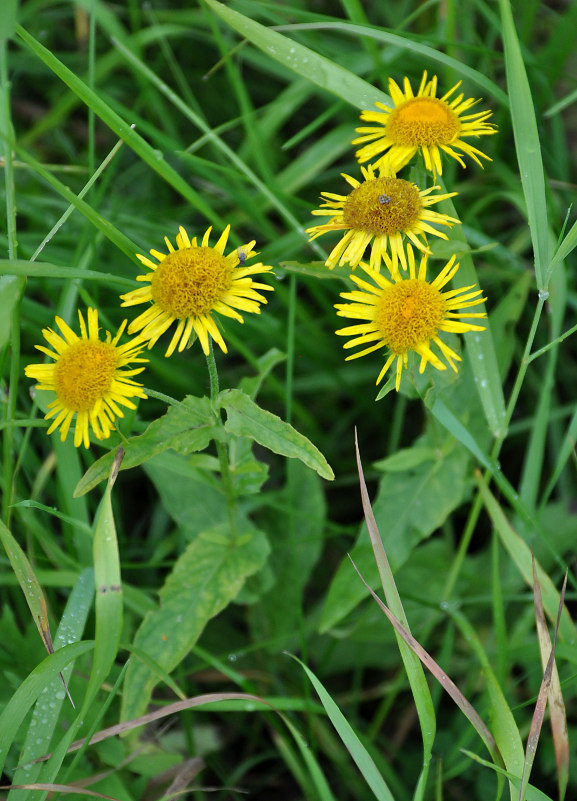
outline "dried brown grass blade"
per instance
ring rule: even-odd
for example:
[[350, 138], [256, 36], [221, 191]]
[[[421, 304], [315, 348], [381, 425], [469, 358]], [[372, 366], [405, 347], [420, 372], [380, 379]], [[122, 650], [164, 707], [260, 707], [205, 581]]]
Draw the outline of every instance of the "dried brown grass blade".
[[564, 798], [568, 780], [569, 762], [569, 746], [566, 715], [559, 677], [554, 657], [557, 638], [567, 581], [567, 571], [565, 576], [560, 596], [560, 604], [555, 628], [553, 644], [550, 638], [546, 622], [540, 586], [534, 558], [533, 559], [533, 589], [537, 631], [542, 663], [544, 672], [527, 741], [524, 767], [520, 791], [520, 799], [522, 799], [528, 782], [540, 734], [546, 707], [548, 700], [556, 760], [559, 791], [559, 799]]
[[494, 739], [488, 728], [472, 705], [465, 697], [452, 680], [431, 656], [418, 642], [413, 636], [401, 623], [382, 601], [367, 583], [351, 558], [356, 571], [368, 590], [398, 633], [417, 656], [439, 682], [443, 688], [454, 701], [471, 723], [487, 747], [496, 764], [503, 765], [503, 761]]

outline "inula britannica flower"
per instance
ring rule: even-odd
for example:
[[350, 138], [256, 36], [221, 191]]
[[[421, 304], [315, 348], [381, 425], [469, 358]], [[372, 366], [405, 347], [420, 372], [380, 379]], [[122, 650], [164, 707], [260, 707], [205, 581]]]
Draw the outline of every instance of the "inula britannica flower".
[[413, 251], [409, 246], [408, 252], [409, 272], [408, 277], [403, 277], [398, 273], [389, 280], [365, 264], [360, 265], [365, 274], [365, 279], [353, 273], [350, 277], [359, 289], [340, 294], [348, 302], [335, 305], [339, 316], [362, 321], [335, 331], [338, 335], [352, 337], [343, 348], [369, 346], [349, 356], [347, 360], [361, 357], [383, 348], [388, 349], [388, 355], [377, 379], [378, 385], [396, 359], [396, 389], [399, 389], [402, 371], [407, 366], [409, 353], [413, 351], [421, 357], [419, 370], [422, 374], [428, 362], [438, 370], [445, 370], [447, 366], [431, 348], [434, 344], [451, 369], [457, 370], [455, 362], [462, 359], [439, 337], [442, 332], [460, 333], [485, 330], [481, 326], [462, 321], [469, 318], [486, 318], [486, 311], [470, 312], [465, 310], [483, 303], [482, 290], [469, 286], [442, 292], [443, 287], [457, 274], [459, 264], [453, 255], [434, 280], [428, 282], [426, 275], [428, 255], [423, 255], [417, 271]]
[[98, 313], [96, 309], [87, 308], [87, 326], [82, 314], [78, 312], [81, 332], [79, 337], [59, 316], [55, 318], [60, 334], [49, 328], [42, 332], [50, 348], [38, 344], [36, 348], [54, 360], [54, 363], [27, 365], [24, 372], [27, 376], [38, 380], [37, 389], [54, 392], [56, 397], [48, 406], [47, 419], [55, 417], [48, 430], [48, 435], [60, 427], [61, 441], [65, 440], [71, 424], [75, 417], [74, 445], [89, 447], [89, 427], [98, 440], [106, 439], [114, 429], [114, 419], [124, 416], [121, 406], [131, 409], [137, 408], [131, 398], [146, 398], [141, 385], [132, 380], [133, 376], [142, 372], [144, 367], [129, 370], [123, 369], [132, 363], [141, 363], [149, 361], [139, 357], [145, 345], [139, 337], [122, 345], [117, 345], [128, 321], [123, 322], [114, 338], [107, 331], [103, 342], [99, 335]]
[[260, 304], [267, 303], [266, 299], [258, 290], [272, 291], [272, 287], [252, 280], [251, 275], [271, 272], [272, 268], [259, 262], [249, 266], [247, 262], [257, 254], [253, 249], [255, 241], [234, 249], [225, 257], [225, 250], [230, 230], [228, 225], [214, 246], [209, 246], [210, 227], [206, 231], [199, 246], [195, 237], [190, 239], [185, 229], [180, 226], [175, 249], [167, 237], [165, 239], [168, 255], [153, 249], [150, 253], [158, 263], [138, 253], [139, 260], [151, 271], [136, 278], [148, 285], [122, 295], [122, 306], [131, 306], [146, 303], [152, 304], [129, 325], [129, 333], [140, 332], [140, 336], [152, 347], [166, 330], [176, 321], [177, 325], [165, 355], [170, 356], [178, 346], [179, 351], [185, 350], [195, 331], [205, 355], [209, 353], [209, 336], [227, 353], [227, 347], [215, 320], [215, 313], [244, 322], [241, 312], [260, 313]]
[[430, 210], [430, 206], [457, 194], [451, 193], [437, 194], [437, 186], [422, 190], [414, 183], [397, 177], [395, 172], [386, 167], [376, 173], [372, 166], [361, 167], [364, 180], [360, 181], [347, 175], [342, 175], [353, 189], [347, 196], [325, 192], [321, 193], [326, 202], [311, 214], [330, 217], [329, 221], [307, 229], [310, 241], [332, 230], [345, 232], [328, 257], [326, 264], [329, 268], [346, 264], [354, 267], [360, 263], [368, 246], [371, 245], [370, 266], [378, 272], [386, 253], [390, 252], [392, 273], [397, 273], [399, 261], [406, 271], [407, 265], [404, 240], [407, 239], [422, 252], [430, 252], [424, 238], [427, 233], [447, 240], [447, 235], [433, 225], [451, 226], [460, 221], [447, 215]]
[[462, 93], [450, 99], [462, 82], [456, 83], [442, 98], [437, 98], [437, 76], [428, 80], [425, 70], [418, 92], [414, 95], [408, 78], [404, 78], [404, 93], [393, 79], [389, 79], [389, 90], [394, 108], [380, 103], [375, 104], [381, 111], [364, 110], [361, 114], [361, 120], [377, 124], [369, 127], [360, 127], [355, 130], [362, 135], [353, 140], [353, 144], [363, 144], [356, 154], [360, 163], [368, 161], [374, 162], [374, 166], [381, 165], [387, 157], [395, 169], [399, 169], [408, 163], [418, 150], [422, 152], [426, 169], [430, 170], [434, 175], [442, 173], [441, 151], [455, 159], [465, 168], [464, 156], [468, 156], [483, 167], [480, 158], [491, 160], [488, 156], [473, 146], [467, 139], [494, 134], [497, 128], [487, 121], [493, 114], [489, 110], [472, 113], [466, 113], [479, 101], [471, 98], [465, 99]]

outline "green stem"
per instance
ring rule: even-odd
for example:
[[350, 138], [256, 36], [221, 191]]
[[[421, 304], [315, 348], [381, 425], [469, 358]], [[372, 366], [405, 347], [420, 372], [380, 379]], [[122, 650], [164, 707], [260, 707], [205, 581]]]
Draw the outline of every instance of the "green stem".
[[296, 300], [297, 280], [295, 275], [291, 273], [289, 284], [288, 312], [287, 327], [287, 342], [286, 383], [285, 406], [285, 412], [286, 422], [290, 423], [292, 416], [292, 400], [294, 365], [295, 318], [296, 312]]
[[[4, 165], [8, 250], [9, 259], [13, 260], [17, 259], [17, 239], [13, 152], [14, 137], [11, 119], [10, 92], [7, 45], [7, 40], [3, 38], [0, 41], [0, 138], [4, 152]], [[4, 419], [8, 424], [16, 418], [16, 405], [20, 372], [20, 298], [26, 281], [22, 277], [19, 281], [19, 298], [15, 303], [11, 313], [11, 344], [8, 396]], [[2, 518], [8, 526], [13, 493], [13, 471], [14, 463], [12, 458], [14, 434], [14, 426], [8, 425], [3, 436], [3, 458], [4, 456]]]
[[[235, 507], [235, 498], [233, 485], [230, 470], [228, 451], [227, 445], [218, 436], [215, 440], [217, 453], [220, 465], [221, 478], [226, 500], [229, 523], [231, 532], [234, 537], [236, 530], [235, 517], [234, 513]], [[215, 415], [222, 430], [224, 431], [221, 411], [217, 405], [219, 393], [219, 382], [217, 369], [213, 349], [212, 341], [209, 337], [209, 352], [206, 356], [209, 375], [211, 399]]]

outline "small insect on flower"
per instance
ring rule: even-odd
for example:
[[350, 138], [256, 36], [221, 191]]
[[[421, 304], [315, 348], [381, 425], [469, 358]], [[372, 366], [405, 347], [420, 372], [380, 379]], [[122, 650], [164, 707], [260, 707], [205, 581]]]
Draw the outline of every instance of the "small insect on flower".
[[389, 79], [389, 90], [393, 103], [393, 108], [381, 103], [375, 105], [383, 111], [364, 110], [361, 114], [361, 120], [378, 124], [374, 126], [355, 129], [361, 136], [353, 140], [352, 144], [364, 144], [355, 154], [360, 164], [370, 160], [376, 168], [388, 158], [395, 169], [399, 170], [408, 163], [418, 150], [422, 152], [426, 169], [432, 172], [434, 176], [442, 174], [441, 151], [455, 159], [464, 167], [466, 166], [462, 156], [467, 155], [482, 167], [481, 158], [491, 160], [488, 156], [470, 144], [467, 139], [496, 133], [496, 127], [487, 121], [493, 114], [488, 110], [470, 114], [465, 113], [477, 103], [477, 99], [465, 99], [462, 93], [450, 99], [462, 82], [457, 83], [442, 98], [437, 98], [437, 76], [427, 81], [427, 72], [424, 71], [419, 89], [415, 97], [408, 78], [404, 78], [404, 93], [393, 79]]
[[272, 291], [272, 287], [253, 281], [252, 275], [270, 272], [273, 268], [259, 262], [252, 265], [246, 263], [257, 254], [254, 250], [254, 240], [224, 255], [230, 229], [229, 224], [214, 246], [209, 246], [209, 238], [212, 228], [207, 229], [199, 246], [195, 237], [191, 239], [181, 225], [176, 238], [176, 249], [165, 236], [168, 254], [153, 250], [149, 251], [158, 263], [140, 254], [135, 255], [151, 272], [137, 277], [137, 281], [146, 282], [147, 286], [122, 295], [122, 306], [130, 306], [151, 302], [151, 306], [129, 325], [129, 333], [139, 332], [151, 349], [163, 333], [177, 320], [177, 325], [165, 355], [169, 356], [177, 349], [183, 352], [195, 331], [205, 354], [209, 354], [209, 336], [213, 339], [226, 354], [227, 348], [214, 317], [215, 312], [243, 323], [241, 312], [260, 313], [260, 305], [268, 301], [258, 290]]
[[486, 318], [486, 312], [467, 312], [462, 311], [485, 302], [481, 289], [470, 286], [442, 292], [442, 288], [456, 275], [460, 265], [453, 256], [433, 281], [426, 280], [427, 255], [423, 255], [417, 272], [413, 249], [408, 246], [409, 278], [394, 273], [391, 282], [365, 264], [360, 265], [369, 280], [354, 275], [349, 276], [359, 289], [340, 295], [351, 303], [336, 304], [338, 316], [364, 321], [335, 331], [338, 336], [354, 337], [344, 344], [345, 349], [370, 344], [366, 348], [347, 357], [347, 360], [358, 358], [382, 348], [388, 348], [389, 354], [377, 378], [378, 385], [396, 359], [396, 390], [399, 390], [402, 372], [408, 363], [408, 353], [413, 351], [421, 357], [419, 372], [423, 372], [428, 362], [439, 370], [446, 370], [446, 364], [432, 351], [431, 342], [436, 346], [451, 368], [457, 372], [455, 362], [462, 359], [439, 336], [440, 332], [463, 333], [469, 331], [482, 331], [485, 327], [462, 321], [468, 318]]
[[37, 389], [54, 392], [57, 396], [48, 406], [49, 410], [44, 419], [55, 418], [48, 430], [49, 435], [59, 427], [62, 442], [66, 439], [72, 421], [76, 415], [74, 445], [89, 448], [89, 427], [99, 441], [108, 438], [113, 430], [115, 418], [124, 416], [121, 406], [131, 409], [137, 408], [131, 398], [146, 398], [141, 385], [133, 381], [132, 377], [142, 372], [144, 367], [128, 370], [122, 369], [133, 363], [146, 363], [147, 359], [139, 357], [146, 344], [138, 337], [122, 345], [117, 345], [128, 321], [123, 322], [114, 338], [107, 331], [103, 342], [99, 336], [98, 311], [88, 307], [86, 324], [82, 314], [78, 311], [81, 333], [80, 337], [59, 317], [54, 318], [61, 334], [49, 328], [41, 332], [51, 348], [39, 345], [35, 347], [55, 361], [53, 363], [28, 365], [25, 369], [26, 376], [38, 379]]
[[458, 193], [434, 194], [438, 186], [422, 190], [414, 183], [396, 177], [396, 173], [386, 164], [377, 172], [371, 166], [361, 168], [364, 181], [359, 181], [347, 175], [342, 174], [353, 190], [347, 195], [339, 195], [327, 192], [320, 193], [325, 200], [318, 209], [312, 211], [313, 215], [330, 217], [329, 221], [307, 229], [310, 241], [330, 231], [346, 231], [328, 257], [326, 264], [330, 269], [347, 264], [354, 268], [364, 258], [365, 250], [371, 244], [370, 267], [378, 272], [386, 253], [390, 251], [392, 272], [397, 274], [399, 261], [405, 271], [407, 267], [404, 239], [408, 239], [416, 247], [423, 252], [430, 253], [425, 237], [427, 233], [446, 239], [447, 235], [432, 225], [452, 226], [458, 219], [433, 211], [429, 207]]

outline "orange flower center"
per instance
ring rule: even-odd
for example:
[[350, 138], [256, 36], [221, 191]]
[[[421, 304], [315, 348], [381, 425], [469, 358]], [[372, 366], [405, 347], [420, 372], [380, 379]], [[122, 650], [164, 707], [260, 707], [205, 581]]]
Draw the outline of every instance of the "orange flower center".
[[54, 366], [54, 384], [58, 399], [66, 409], [78, 412], [90, 411], [98, 401], [102, 399], [110, 389], [118, 366], [118, 355], [115, 346], [105, 342], [86, 340], [79, 340], [61, 355]]
[[415, 349], [418, 345], [428, 342], [430, 338], [436, 335], [445, 315], [445, 303], [440, 291], [422, 279], [410, 279], [401, 281], [386, 288], [375, 307], [375, 324], [392, 352], [399, 355]]
[[343, 221], [347, 227], [371, 233], [376, 236], [383, 235], [392, 235], [410, 229], [418, 220], [423, 205], [416, 185], [402, 179], [387, 177], [381, 177], [373, 180], [367, 180], [352, 191], [346, 199], [343, 208]]
[[390, 114], [387, 123], [387, 134], [394, 143], [407, 146], [436, 146], [452, 143], [462, 129], [457, 115], [448, 104], [436, 98], [429, 98], [417, 97], [409, 100], [395, 108]]
[[169, 254], [156, 269], [151, 279], [151, 294], [153, 300], [161, 310], [178, 319], [208, 314], [225, 295], [231, 286], [233, 269], [229, 261], [217, 251], [209, 247], [191, 247], [179, 250]]

